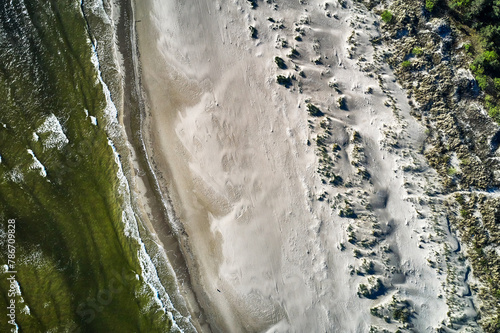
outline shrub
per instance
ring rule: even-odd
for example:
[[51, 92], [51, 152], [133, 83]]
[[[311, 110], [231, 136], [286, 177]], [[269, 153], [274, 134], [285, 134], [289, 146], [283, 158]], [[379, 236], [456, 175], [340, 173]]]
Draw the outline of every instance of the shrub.
[[476, 80], [479, 86], [482, 90], [484, 90], [488, 89], [489, 85], [488, 78], [486, 75], [480, 74], [476, 74]]
[[484, 60], [487, 62], [492, 62], [498, 60], [499, 56], [498, 55], [495, 51], [485, 51], [483, 54]]
[[287, 69], [287, 65], [285, 63], [283, 59], [277, 56], [276, 56], [274, 60], [275, 60], [275, 62], [280, 69]]
[[249, 29], [251, 34], [251, 38], [257, 39], [258, 37], [258, 32], [256, 28], [252, 26], [249, 26]]
[[277, 83], [286, 87], [287, 88], [292, 85], [292, 82], [290, 77], [287, 77], [282, 75], [278, 75], [277, 78]]
[[393, 14], [388, 10], [385, 10], [381, 15], [382, 20], [386, 23], [387, 23], [391, 22], [393, 18]]
[[496, 90], [500, 91], [500, 78], [495, 78], [494, 81], [494, 85]]
[[370, 280], [369, 278], [370, 285], [360, 284], [358, 287], [358, 295], [359, 297], [363, 297], [371, 299], [374, 299], [381, 295], [385, 293], [385, 287], [380, 279], [374, 280]]
[[307, 107], [307, 110], [311, 116], [318, 117], [323, 116], [324, 114], [319, 108], [314, 105], [310, 103], [308, 103], [306, 107]]
[[455, 7], [460, 7], [464, 6], [465, 7], [469, 5], [471, 1], [472, 0], [453, 0], [452, 6]]
[[337, 103], [338, 107], [343, 110], [347, 110], [347, 105], [346, 98], [343, 96], [342, 96], [338, 98]]
[[288, 54], [288, 57], [292, 58], [296, 58], [301, 54], [294, 48], [292, 48], [290, 52], [290, 54]]
[[408, 60], [404, 61], [401, 63], [401, 66], [405, 69], [409, 68], [411, 66], [411, 62]]
[[424, 53], [423, 52], [422, 48], [418, 47], [416, 47], [412, 49], [411, 53], [416, 56], [420, 56]]
[[339, 216], [345, 218], [357, 218], [357, 215], [351, 207], [346, 207], [345, 209], [341, 209], [339, 213]]
[[491, 118], [493, 118], [495, 121], [500, 122], [500, 107], [498, 106], [490, 106], [488, 112]]
[[251, 7], [252, 9], [256, 9], [258, 7], [257, 0], [247, 0], [247, 1]]
[[487, 72], [493, 72], [500, 71], [500, 58], [498, 54], [493, 50], [491, 51], [486, 51], [481, 54], [476, 58], [471, 66], [471, 68], [475, 74], [482, 74], [486, 71]]
[[378, 307], [374, 307], [370, 309], [371, 316], [372, 315], [380, 318], [383, 317], [382, 314], [379, 313], [379, 309]]
[[432, 12], [437, 2], [437, 0], [426, 0], [425, 7], [429, 12]]

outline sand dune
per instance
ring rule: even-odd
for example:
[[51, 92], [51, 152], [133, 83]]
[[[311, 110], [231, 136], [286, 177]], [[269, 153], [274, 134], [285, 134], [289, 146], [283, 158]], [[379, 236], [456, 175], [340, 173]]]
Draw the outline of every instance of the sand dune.
[[[431, 332], [445, 320], [448, 307], [441, 284], [447, 276], [438, 272], [444, 243], [455, 241], [445, 232], [435, 233], [447, 223], [439, 214], [441, 202], [433, 202], [433, 212], [427, 204], [426, 190], [438, 183], [418, 149], [423, 139], [423, 129], [410, 115], [405, 93], [395, 83], [391, 70], [379, 60], [380, 52], [369, 41], [378, 35], [378, 18], [361, 6], [350, 3], [315, 1], [254, 1], [258, 6], [252, 10], [251, 1], [225, 1], [197, 0], [192, 2], [151, 0], [136, 4], [143, 83], [146, 91], [149, 110], [144, 130], [151, 161], [177, 216], [173, 224], [179, 235], [191, 274], [194, 291], [204, 313], [193, 313], [208, 332], [368, 332], [371, 326], [394, 328], [404, 324], [393, 319], [391, 324], [369, 313], [374, 306], [390, 307], [393, 300], [409, 300], [413, 313], [412, 324], [418, 332]], [[377, 286], [376, 278], [384, 285], [381, 295], [358, 296], [361, 286]], [[277, 84], [277, 74], [290, 78], [290, 88]], [[323, 116], [310, 116], [308, 103], [318, 107]], [[278, 68], [274, 57], [283, 58], [287, 69]]]

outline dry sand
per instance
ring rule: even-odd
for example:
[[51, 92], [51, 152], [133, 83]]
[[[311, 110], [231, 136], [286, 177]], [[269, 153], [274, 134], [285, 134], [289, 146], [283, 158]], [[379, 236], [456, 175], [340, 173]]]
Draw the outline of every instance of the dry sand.
[[[149, 0], [136, 4], [136, 16], [144, 86], [149, 110], [143, 129], [150, 160], [176, 218], [171, 221], [178, 233], [190, 272], [194, 291], [204, 314], [192, 307], [194, 319], [199, 319], [204, 331], [225, 332], [368, 332], [371, 325], [390, 327], [383, 320], [370, 315], [370, 307], [390, 302], [393, 295], [410, 300], [417, 314], [413, 320], [417, 332], [431, 332], [445, 319], [448, 309], [441, 285], [446, 278], [428, 265], [443, 248], [440, 242], [422, 242], [433, 230], [432, 225], [442, 226], [446, 222], [436, 213], [432, 213], [422, 201], [424, 191], [437, 180], [417, 150], [422, 145], [423, 129], [411, 118], [405, 93], [394, 83], [391, 71], [375, 60], [375, 51], [369, 40], [378, 34], [374, 16], [347, 0], [345, 8], [336, 1], [259, 1], [255, 10], [244, 0]], [[367, 277], [351, 273], [351, 267], [360, 267], [361, 260], [353, 256], [354, 245], [347, 243], [349, 224], [361, 237], [370, 233], [367, 221], [339, 217], [339, 210], [346, 200], [387, 231], [371, 256], [364, 250], [365, 257], [375, 262], [376, 274], [388, 288], [385, 294], [374, 300], [357, 297], [358, 284], [368, 283]], [[338, 143], [342, 149], [336, 161], [335, 172], [351, 183], [351, 187], [324, 185], [317, 171], [321, 163], [314, 138], [323, 132], [318, 123], [325, 118], [311, 118], [305, 109], [308, 99], [328, 115], [329, 144]], [[288, 89], [276, 83], [276, 74], [295, 74], [297, 81]], [[371, 175], [371, 181], [361, 181], [353, 162], [358, 161]], [[378, 68], [382, 82], [360, 69], [370, 63]], [[286, 59], [288, 70], [279, 70], [274, 62], [275, 55]], [[348, 111], [337, 108], [337, 100], [341, 95], [346, 97]], [[404, 173], [401, 167], [421, 165], [419, 173]], [[352, 143], [353, 131], [359, 132], [363, 143]], [[304, 30], [302, 41], [295, 41], [296, 27]], [[258, 29], [258, 39], [251, 39], [249, 25]], [[301, 55], [295, 59], [287, 58], [293, 46]], [[370, 200], [375, 206], [373, 213], [363, 208]], [[380, 247], [391, 246], [392, 252], [385, 257]], [[335, 91], [328, 83], [336, 81], [342, 94]], [[305, 79], [299, 76], [294, 64], [304, 71]], [[391, 149], [391, 140], [397, 140], [399, 148]], [[364, 156], [355, 158], [361, 146]], [[281, 40], [288, 41], [288, 47], [283, 47]], [[341, 252], [341, 242], [348, 248]], [[322, 56], [318, 65], [312, 62]], [[267, 21], [270, 16], [278, 23]]]

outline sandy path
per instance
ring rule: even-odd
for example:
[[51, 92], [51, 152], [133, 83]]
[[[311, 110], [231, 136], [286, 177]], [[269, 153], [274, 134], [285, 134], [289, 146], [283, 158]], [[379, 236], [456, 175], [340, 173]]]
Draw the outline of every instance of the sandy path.
[[[373, 61], [373, 48], [368, 40], [376, 34], [372, 17], [349, 3], [347, 7], [315, 1], [305, 4], [276, 1], [276, 6], [260, 1], [257, 9], [251, 10], [247, 1], [211, 1], [150, 0], [137, 5], [138, 32], [144, 83], [150, 108], [144, 132], [152, 162], [177, 215], [174, 225], [181, 237], [195, 292], [206, 316], [200, 319], [205, 329], [220, 332], [367, 332], [371, 324], [385, 325], [383, 320], [370, 316], [370, 307], [389, 301], [395, 292], [413, 300], [418, 315], [414, 327], [428, 332], [446, 317], [446, 300], [437, 298], [443, 279], [428, 265], [427, 258], [442, 245], [430, 244], [419, 250], [418, 234], [426, 231], [431, 221], [417, 218], [416, 206], [403, 184], [408, 181], [416, 183], [415, 196], [423, 194], [423, 183], [434, 174], [404, 176], [400, 168], [412, 160], [385, 147], [387, 129], [400, 131], [400, 145], [409, 151], [421, 144], [423, 130], [410, 116], [404, 92], [397, 87], [388, 68], [382, 78], [386, 88], [396, 100], [399, 116], [385, 105], [388, 92], [382, 91], [375, 76], [369, 77], [349, 55], [348, 38], [357, 30], [357, 53]], [[377, 257], [377, 274], [389, 289], [383, 298], [374, 301], [356, 296], [359, 282], [366, 283], [366, 277], [351, 275], [349, 265], [358, 266], [360, 260], [353, 258], [351, 246], [345, 251], [340, 251], [340, 242], [346, 242], [348, 225], [354, 225], [363, 233], [362, 223], [339, 217], [337, 204], [349, 198], [357, 207], [380, 189], [388, 190], [388, 203], [370, 214], [386, 228], [391, 229], [385, 241], [394, 251], [385, 264]], [[372, 176], [371, 182], [356, 182], [349, 188], [323, 185], [316, 171], [320, 163], [313, 144], [308, 145], [317, 135], [317, 121], [308, 117], [304, 100], [309, 98], [329, 115], [334, 139], [346, 152], [335, 167], [343, 177], [355, 179], [356, 170], [350, 162], [354, 148], [349, 138], [356, 129], [363, 139], [366, 161], [362, 162]], [[291, 90], [275, 84], [277, 69], [273, 59], [278, 55], [285, 59], [290, 69], [281, 72], [298, 75], [286, 55], [291, 48], [282, 48], [280, 38], [297, 47], [301, 55], [295, 62], [305, 71], [302, 94], [295, 82]], [[348, 112], [335, 107], [339, 95], [327, 85], [329, 80], [338, 81], [349, 106]], [[305, 28], [305, 35], [300, 43], [294, 41], [295, 27]], [[284, 28], [273, 29], [268, 17], [283, 19]], [[257, 28], [258, 40], [250, 37], [249, 25]], [[315, 200], [325, 191], [329, 192], [328, 201]], [[322, 55], [320, 66], [310, 61]], [[372, 94], [365, 93], [368, 87], [375, 88]]]

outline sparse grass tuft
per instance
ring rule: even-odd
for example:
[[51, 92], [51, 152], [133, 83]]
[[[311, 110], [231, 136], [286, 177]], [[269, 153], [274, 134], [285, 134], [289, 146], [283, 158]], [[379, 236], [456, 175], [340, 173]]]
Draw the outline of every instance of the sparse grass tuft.
[[382, 20], [386, 23], [390, 23], [393, 19], [393, 15], [389, 10], [385, 10], [381, 15]]

